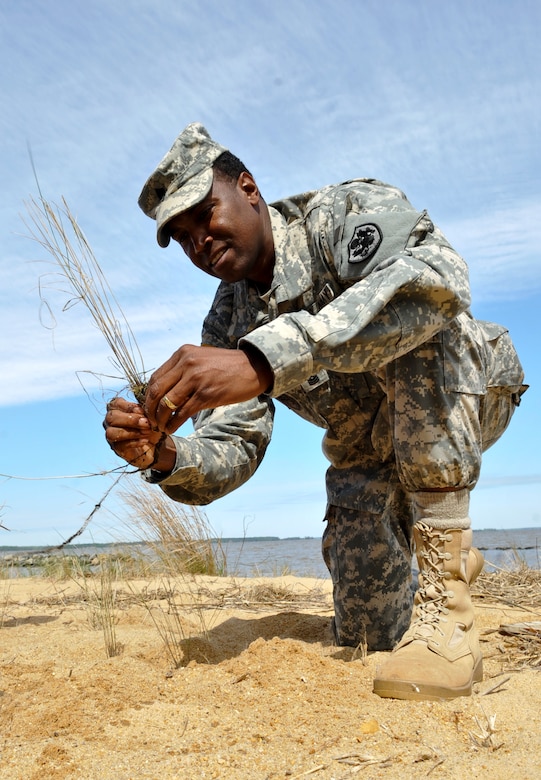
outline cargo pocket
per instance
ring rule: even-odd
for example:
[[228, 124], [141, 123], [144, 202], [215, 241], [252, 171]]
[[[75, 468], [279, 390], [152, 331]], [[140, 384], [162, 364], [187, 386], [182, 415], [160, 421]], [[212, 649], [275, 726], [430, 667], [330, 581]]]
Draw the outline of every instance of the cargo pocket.
[[519, 404], [521, 395], [525, 392], [526, 386], [518, 386], [514, 387], [489, 387], [486, 394], [481, 400], [480, 409], [480, 417], [482, 436], [482, 450], [486, 451], [500, 438], [508, 426], [515, 410]]

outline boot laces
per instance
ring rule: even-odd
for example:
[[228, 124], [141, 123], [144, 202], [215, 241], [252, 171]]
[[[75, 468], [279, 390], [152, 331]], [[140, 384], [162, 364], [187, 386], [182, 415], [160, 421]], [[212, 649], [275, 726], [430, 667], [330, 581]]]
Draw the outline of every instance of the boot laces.
[[445, 542], [453, 539], [445, 531], [418, 524], [423, 538], [423, 547], [419, 552], [421, 583], [417, 592], [415, 608], [415, 616], [408, 631], [409, 638], [428, 640], [436, 634], [445, 635], [440, 624], [447, 622], [445, 617], [449, 612], [447, 605], [448, 599], [454, 594], [446, 588], [445, 582], [447, 575], [442, 564], [451, 557], [449, 553], [445, 551]]

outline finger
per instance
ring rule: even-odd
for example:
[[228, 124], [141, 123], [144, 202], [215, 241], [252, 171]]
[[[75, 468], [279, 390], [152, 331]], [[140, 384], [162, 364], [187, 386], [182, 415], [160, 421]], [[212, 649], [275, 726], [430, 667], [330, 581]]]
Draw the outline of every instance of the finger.
[[176, 388], [175, 388], [167, 394], [163, 396], [157, 406], [155, 415], [156, 423], [156, 427], [161, 431], [165, 431], [171, 420], [175, 417], [186, 402], [186, 398], [181, 401], [176, 400]]
[[[179, 394], [179, 388], [180, 380], [177, 373], [176, 378], [172, 373], [168, 373], [166, 378], [154, 383], [151, 380], [145, 397], [145, 401], [143, 409], [144, 414], [150, 421], [152, 425], [159, 427], [160, 420], [163, 420], [165, 416], [168, 416], [176, 410], [169, 407], [168, 403], [176, 407], [180, 405], [181, 396]], [[167, 402], [162, 399], [167, 398]]]
[[[166, 394], [177, 406], [181, 399], [188, 396], [189, 392], [183, 388], [183, 374], [190, 365], [191, 355], [200, 348], [189, 345], [183, 345], [160, 367], [150, 377], [145, 397], [144, 412], [153, 425], [157, 424], [158, 410], [162, 399]], [[176, 392], [176, 400], [173, 391], [174, 387]]]
[[146, 431], [150, 429], [150, 424], [147, 418], [139, 412], [132, 413], [130, 412], [124, 412], [115, 409], [107, 412], [104, 422], [104, 427], [125, 428]]
[[143, 414], [143, 410], [141, 406], [134, 402], [129, 401], [121, 397], [116, 397], [107, 402], [107, 411], [119, 410], [125, 412], [135, 412], [137, 411], [141, 414]]
[[197, 413], [208, 406], [197, 401], [195, 396], [191, 396], [183, 405], [179, 407], [175, 413], [170, 415], [163, 429], [166, 434], [171, 434], [178, 430], [180, 427]]
[[170, 371], [174, 372], [179, 364], [183, 363], [186, 356], [198, 351], [201, 347], [190, 344], [184, 344], [179, 347], [161, 366], [154, 371], [150, 379], [150, 383], [163, 380]]
[[119, 444], [123, 444], [130, 443], [136, 446], [148, 444], [151, 440], [137, 431], [129, 430], [124, 428], [108, 427], [106, 430], [105, 437], [110, 446], [114, 447]]
[[191, 415], [186, 413], [182, 410], [179, 410], [178, 412], [170, 416], [169, 420], [168, 420], [163, 429], [166, 434], [172, 434], [178, 430], [188, 419], [190, 419]]

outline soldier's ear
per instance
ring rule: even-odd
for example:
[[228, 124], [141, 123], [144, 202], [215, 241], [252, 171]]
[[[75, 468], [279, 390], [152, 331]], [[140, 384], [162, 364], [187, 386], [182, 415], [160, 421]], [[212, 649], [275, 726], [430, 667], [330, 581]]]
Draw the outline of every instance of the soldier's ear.
[[261, 196], [255, 180], [253, 178], [248, 172], [244, 171], [238, 176], [237, 185], [239, 188], [252, 204], [256, 204], [260, 200]]

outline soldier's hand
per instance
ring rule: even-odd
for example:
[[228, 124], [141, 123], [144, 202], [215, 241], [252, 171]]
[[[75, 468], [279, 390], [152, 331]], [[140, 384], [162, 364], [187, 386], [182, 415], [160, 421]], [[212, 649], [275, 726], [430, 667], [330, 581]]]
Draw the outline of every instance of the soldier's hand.
[[[107, 411], [103, 425], [107, 442], [118, 456], [137, 468], [144, 469], [154, 465], [157, 444], [160, 444], [161, 453], [163, 435], [158, 430], [153, 430], [140, 405], [119, 397], [111, 400], [107, 406]], [[169, 465], [164, 462], [160, 470], [171, 470], [175, 461]]]
[[245, 401], [255, 397], [266, 391], [272, 383], [273, 374], [263, 355], [256, 351], [233, 350], [204, 346], [184, 345], [162, 366], [150, 378], [144, 405], [144, 412], [151, 426], [167, 433], [175, 432], [187, 419], [202, 410]]

